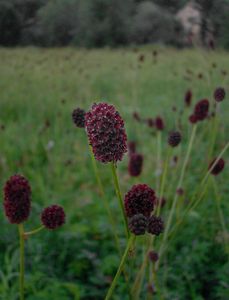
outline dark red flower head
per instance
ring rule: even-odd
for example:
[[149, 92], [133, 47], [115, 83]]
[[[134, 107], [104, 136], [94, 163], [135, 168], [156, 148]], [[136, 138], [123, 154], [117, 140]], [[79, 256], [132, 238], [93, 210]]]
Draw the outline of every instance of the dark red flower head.
[[44, 226], [48, 229], [55, 229], [61, 226], [65, 223], [65, 213], [62, 207], [57, 205], [53, 205], [46, 208], [42, 211], [41, 217], [41, 221]]
[[163, 119], [159, 116], [157, 118], [156, 116], [155, 123], [155, 127], [159, 130], [163, 130], [164, 128], [164, 123]]
[[75, 110], [74, 108], [72, 115], [72, 119], [73, 121], [76, 126], [76, 127], [83, 128], [85, 127], [85, 112], [84, 110], [80, 108], [76, 108]]
[[168, 144], [173, 147], [175, 147], [179, 145], [181, 141], [181, 136], [180, 132], [176, 131], [171, 131], [173, 132], [170, 132], [168, 139]]
[[136, 152], [136, 142], [134, 141], [128, 141], [128, 151], [130, 155]]
[[136, 121], [140, 122], [141, 120], [141, 118], [138, 112], [134, 111], [136, 112], [133, 112], [133, 117]]
[[151, 189], [148, 185], [144, 184], [138, 184], [133, 186], [130, 190], [125, 196], [125, 206], [126, 214], [129, 218], [137, 214], [142, 214], [147, 217], [149, 217], [152, 211], [153, 211], [154, 205], [156, 199], [154, 190]]
[[158, 235], [163, 232], [164, 228], [164, 224], [161, 218], [162, 217], [159, 217], [152, 215], [149, 220], [148, 225], [147, 231], [152, 234], [154, 235]]
[[226, 93], [224, 88], [220, 87], [218, 87], [214, 92], [214, 99], [218, 102], [222, 102], [220, 101], [224, 100]]
[[184, 100], [186, 105], [186, 106], [190, 106], [191, 105], [192, 97], [192, 91], [191, 90], [187, 90], [185, 94]]
[[135, 215], [129, 219], [128, 225], [130, 232], [131, 232], [136, 235], [144, 235], [147, 227], [148, 221], [147, 217], [146, 217], [142, 214], [137, 214]]
[[5, 214], [7, 217], [10, 223], [15, 224], [19, 224], [27, 220], [29, 216], [30, 212], [31, 204], [31, 189], [29, 183], [27, 179], [21, 175], [13, 175], [13, 176], [9, 178], [4, 187], [4, 204]]
[[124, 155], [127, 151], [127, 138], [124, 126], [124, 121], [116, 110], [114, 106], [106, 103], [100, 103], [98, 104], [94, 104], [89, 112], [85, 116], [85, 122], [87, 133], [89, 140], [91, 146], [96, 159], [104, 163], [121, 161]]
[[194, 114], [196, 118], [197, 121], [201, 121], [205, 119], [207, 117], [209, 108], [209, 101], [206, 99], [202, 99], [204, 100], [201, 100], [195, 105]]
[[157, 252], [153, 251], [150, 251], [148, 255], [149, 255], [149, 259], [153, 262], [159, 261], [158, 260], [159, 256]]
[[142, 170], [143, 162], [143, 157], [142, 155], [137, 153], [133, 153], [130, 157], [128, 166], [128, 170], [130, 175], [131, 176], [135, 177], [140, 175]]
[[[225, 161], [221, 158], [220, 158], [211, 171], [211, 174], [216, 176], [217, 175], [223, 170], [225, 165]], [[216, 158], [209, 164], [209, 169], [208, 167], [209, 171], [215, 162], [216, 162], [217, 158]]]

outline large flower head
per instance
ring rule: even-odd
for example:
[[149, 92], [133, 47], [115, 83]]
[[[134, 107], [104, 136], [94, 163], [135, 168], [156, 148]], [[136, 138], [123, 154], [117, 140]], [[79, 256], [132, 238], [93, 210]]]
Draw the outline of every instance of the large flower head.
[[29, 216], [30, 212], [31, 204], [31, 189], [28, 181], [24, 176], [20, 175], [13, 175], [13, 176], [9, 178], [4, 187], [4, 206], [5, 214], [7, 217], [10, 223], [15, 224], [19, 224], [27, 220]]
[[121, 161], [124, 155], [127, 151], [127, 138], [124, 126], [124, 121], [116, 110], [114, 106], [106, 103], [101, 103], [97, 104], [94, 104], [89, 112], [85, 116], [85, 121], [86, 129], [90, 144], [92, 147], [95, 158], [100, 161], [104, 163]]
[[149, 187], [148, 185], [144, 184], [138, 184], [133, 186], [130, 190], [125, 196], [125, 206], [126, 214], [129, 218], [137, 214], [142, 214], [147, 217], [149, 217], [154, 208], [154, 206], [156, 198], [154, 190]]

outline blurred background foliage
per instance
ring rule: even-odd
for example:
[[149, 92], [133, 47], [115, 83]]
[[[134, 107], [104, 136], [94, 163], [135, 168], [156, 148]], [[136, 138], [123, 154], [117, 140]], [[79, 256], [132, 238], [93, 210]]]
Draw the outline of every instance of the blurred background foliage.
[[[87, 47], [120, 46], [120, 45], [153, 43], [168, 44], [180, 47], [193, 45], [187, 40], [191, 33], [184, 22], [195, 22], [199, 29], [199, 38], [201, 45], [205, 46], [209, 44], [209, 39], [213, 40], [215, 45], [220, 47], [229, 48], [229, 0], [149, 0], [147, 1], [137, 0], [51, 0], [47, 1], [43, 0], [0, 0], [0, 44], [6, 46], [22, 45], [53, 46], [62, 46], [71, 45]], [[196, 20], [192, 20], [194, 12], [199, 16]], [[185, 17], [186, 21], [182, 21], [181, 15]]]

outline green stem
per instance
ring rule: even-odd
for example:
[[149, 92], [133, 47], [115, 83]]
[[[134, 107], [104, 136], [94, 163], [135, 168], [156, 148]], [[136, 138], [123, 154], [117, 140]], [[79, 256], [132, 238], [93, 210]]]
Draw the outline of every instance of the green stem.
[[159, 188], [159, 184], [160, 180], [159, 179], [160, 177], [158, 173], [160, 172], [161, 166], [161, 139], [162, 137], [161, 132], [159, 129], [157, 132], [157, 162], [156, 166], [157, 164], [156, 177], [157, 175], [156, 180], [156, 187], [158, 192]]
[[127, 245], [119, 265], [118, 269], [110, 287], [105, 298], [105, 300], [106, 300], [110, 299], [113, 293], [114, 289], [116, 285], [120, 275], [123, 269], [128, 253], [131, 246], [135, 238], [134, 234], [133, 236], [132, 234], [129, 238]]
[[117, 250], [120, 256], [121, 256], [121, 251], [120, 246], [119, 239], [116, 232], [116, 228], [114, 220], [105, 194], [102, 182], [100, 177], [99, 172], [94, 155], [92, 149], [93, 148], [89, 145], [90, 154], [94, 172], [99, 189], [102, 200], [108, 216], [110, 224], [111, 224], [112, 231]]
[[168, 218], [165, 228], [165, 231], [164, 231], [162, 244], [159, 250], [159, 259], [157, 263], [157, 266], [159, 266], [160, 259], [163, 246], [166, 242], [168, 234], [171, 224], [172, 220], [175, 210], [178, 198], [177, 189], [181, 188], [182, 187], [185, 171], [187, 166], [191, 151], [195, 136], [197, 127], [195, 124], [192, 129], [192, 131], [188, 147], [184, 161], [181, 171], [180, 177], [178, 183], [175, 193], [175, 195], [170, 212]]
[[28, 232], [24, 232], [24, 237], [29, 237], [27, 236], [33, 235], [41, 231], [41, 230], [45, 228], [43, 225], [38, 228], [34, 230]]
[[119, 203], [122, 213], [125, 226], [125, 230], [127, 238], [129, 237], [129, 233], [128, 226], [127, 218], [125, 213], [124, 204], [122, 199], [121, 192], [120, 188], [117, 174], [116, 169], [115, 163], [113, 161], [111, 164], [111, 167], [113, 178], [116, 194], [119, 201]]
[[20, 249], [20, 261], [19, 278], [19, 288], [20, 300], [24, 300], [24, 269], [25, 271], [24, 262], [24, 241], [25, 243], [24, 236], [24, 229], [23, 224], [19, 224], [18, 227], [19, 231]]
[[216, 182], [214, 178], [212, 176], [212, 180], [215, 194], [215, 198], [218, 212], [219, 218], [221, 225], [223, 233], [223, 237], [225, 245], [225, 248], [228, 255], [229, 253], [229, 244], [227, 240], [227, 231], [226, 224], [223, 213], [221, 208], [220, 197], [218, 191]]

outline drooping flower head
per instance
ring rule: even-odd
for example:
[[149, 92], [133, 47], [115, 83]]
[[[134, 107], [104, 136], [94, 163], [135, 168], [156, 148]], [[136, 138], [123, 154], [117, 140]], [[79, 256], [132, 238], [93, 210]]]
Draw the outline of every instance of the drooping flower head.
[[171, 147], [175, 147], [179, 145], [181, 141], [181, 135], [179, 131], [174, 131], [170, 132], [170, 133], [168, 137], [168, 143]]
[[31, 204], [31, 189], [28, 181], [24, 176], [17, 174], [19, 175], [14, 175], [11, 177], [9, 179], [6, 183], [4, 187], [4, 206], [5, 214], [7, 217], [10, 223], [15, 224], [19, 224], [27, 220], [29, 216], [30, 212]]
[[89, 112], [85, 116], [85, 121], [86, 129], [90, 144], [92, 147], [93, 152], [96, 159], [104, 163], [121, 161], [124, 155], [127, 151], [127, 138], [124, 126], [124, 121], [116, 110], [114, 106], [106, 103], [101, 103], [97, 104], [94, 104]]
[[72, 119], [74, 123], [76, 126], [76, 127], [80, 128], [84, 128], [85, 126], [85, 112], [84, 110], [80, 108], [77, 108], [73, 110], [72, 115]]
[[131, 217], [137, 214], [142, 214], [147, 217], [149, 217], [154, 208], [155, 201], [156, 199], [154, 190], [149, 187], [148, 185], [144, 184], [138, 184], [133, 186], [125, 196], [125, 201], [124, 199], [125, 205], [126, 216]]
[[203, 99], [199, 101], [195, 106], [194, 110], [194, 114], [196, 118], [197, 121], [201, 121], [205, 119], [207, 117], [209, 108], [209, 101], [207, 99]]
[[48, 229], [55, 229], [61, 226], [65, 223], [65, 213], [62, 207], [57, 205], [53, 205], [46, 208], [42, 211], [41, 217], [41, 221], [44, 226]]
[[130, 232], [131, 232], [136, 235], [144, 235], [147, 227], [148, 221], [147, 217], [146, 217], [142, 214], [137, 214], [135, 215], [129, 219], [128, 225]]
[[216, 164], [215, 163], [217, 159], [216, 157], [215, 160], [214, 158], [210, 164], [209, 165], [209, 169], [208, 167], [209, 171], [212, 167], [214, 163], [215, 165], [211, 171], [211, 174], [215, 176], [216, 176], [223, 171], [225, 165], [225, 161], [221, 158], [218, 160]]
[[131, 176], [135, 177], [140, 175], [142, 171], [143, 161], [143, 157], [142, 155], [137, 153], [133, 153], [130, 157], [128, 166], [128, 170], [130, 175]]
[[184, 100], [187, 107], [188, 105], [188, 108], [191, 104], [192, 98], [192, 91], [191, 90], [187, 90], [185, 94]]
[[157, 130], [163, 130], [164, 128], [164, 123], [163, 119], [159, 116], [157, 116], [155, 120], [155, 126]]
[[159, 236], [158, 235], [163, 232], [164, 228], [164, 224], [161, 218], [162, 217], [159, 217], [152, 215], [149, 220], [148, 225], [147, 231], [152, 234], [155, 235]]
[[224, 88], [220, 87], [218, 87], [214, 92], [214, 99], [218, 102], [220, 102], [224, 100], [226, 93]]

